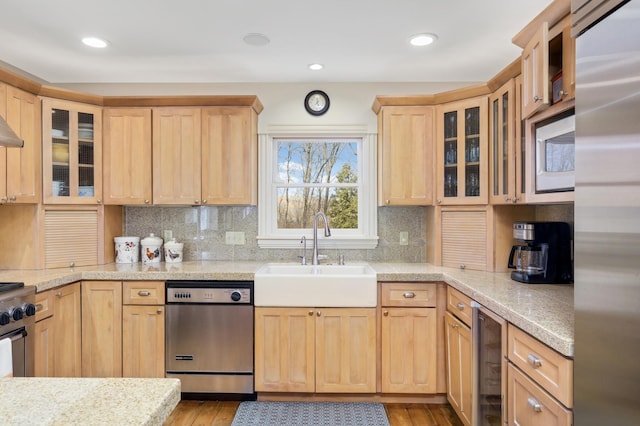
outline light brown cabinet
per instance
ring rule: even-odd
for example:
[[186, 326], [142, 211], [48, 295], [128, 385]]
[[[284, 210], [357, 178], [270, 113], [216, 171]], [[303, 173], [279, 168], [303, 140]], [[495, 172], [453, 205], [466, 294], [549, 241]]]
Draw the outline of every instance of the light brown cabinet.
[[431, 106], [383, 106], [378, 113], [378, 132], [379, 136], [378, 147], [378, 202], [382, 205], [431, 205], [433, 201], [433, 141], [435, 129], [435, 108]]
[[122, 377], [122, 283], [118, 281], [83, 281], [81, 285], [82, 299], [82, 377]]
[[257, 114], [252, 108], [244, 107], [176, 108], [153, 108], [153, 204], [197, 205], [214, 204], [234, 205], [256, 204], [257, 200]]
[[152, 203], [152, 142], [151, 133], [152, 121], [150, 108], [106, 108], [103, 112], [104, 133], [103, 146], [103, 199], [105, 204], [128, 205], [146, 205]]
[[256, 362], [256, 391], [285, 392], [373, 393], [376, 387], [376, 365], [375, 308], [256, 308], [255, 348]]
[[122, 377], [165, 377], [165, 339], [164, 282], [152, 281], [124, 281], [123, 286], [122, 330]]
[[35, 375], [43, 377], [81, 377], [82, 354], [81, 339], [81, 294], [80, 283], [74, 283], [37, 294], [36, 299], [37, 308], [35, 334]]
[[43, 200], [45, 204], [102, 204], [102, 108], [97, 106], [43, 97], [42, 105], [43, 153]]
[[488, 120], [487, 109], [488, 99], [486, 95], [462, 101], [454, 102], [441, 105], [437, 107], [436, 136], [436, 205], [484, 204], [488, 202], [487, 186], [488, 174]]
[[9, 203], [25, 203], [34, 204], [40, 202], [42, 180], [40, 128], [41, 114], [40, 101], [36, 96], [14, 87], [0, 82], [0, 114], [7, 122], [12, 129], [24, 142], [24, 146], [20, 148], [8, 147], [0, 147], [0, 204]]
[[447, 357], [447, 399], [463, 423], [467, 426], [471, 424], [472, 414], [472, 351], [471, 328], [455, 317], [449, 311], [445, 315], [445, 333]]
[[387, 393], [400, 393], [431, 394], [437, 392], [438, 369], [437, 354], [438, 341], [437, 324], [437, 294], [436, 284], [426, 283], [381, 283], [382, 312], [381, 321], [381, 391]]

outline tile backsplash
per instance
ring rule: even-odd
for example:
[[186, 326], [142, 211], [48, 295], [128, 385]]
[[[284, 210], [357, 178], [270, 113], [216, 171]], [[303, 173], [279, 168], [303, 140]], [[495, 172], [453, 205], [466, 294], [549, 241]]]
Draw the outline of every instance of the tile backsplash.
[[[222, 260], [237, 261], [248, 260], [282, 262], [296, 261], [300, 250], [284, 249], [262, 249], [258, 247], [256, 238], [258, 233], [258, 207], [207, 206], [189, 207], [125, 207], [125, 220], [124, 231], [126, 235], [144, 237], [152, 233], [164, 238], [164, 230], [171, 230], [174, 238], [179, 242], [184, 243], [184, 260]], [[347, 261], [354, 260], [377, 262], [424, 262], [426, 258], [426, 207], [378, 207], [378, 230], [379, 240], [377, 248], [368, 250], [325, 249], [321, 253], [328, 255], [330, 260], [337, 258], [342, 253]], [[244, 232], [245, 245], [226, 245], [225, 240], [226, 231]], [[400, 245], [400, 232], [407, 232], [409, 237], [408, 245]]]

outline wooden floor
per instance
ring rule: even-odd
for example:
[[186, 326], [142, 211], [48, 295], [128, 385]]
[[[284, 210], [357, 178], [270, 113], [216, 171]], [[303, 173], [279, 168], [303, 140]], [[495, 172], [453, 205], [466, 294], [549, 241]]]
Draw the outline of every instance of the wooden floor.
[[[204, 425], [227, 426], [231, 424], [239, 402], [217, 401], [195, 401], [183, 400], [178, 404], [164, 425]], [[391, 426], [463, 426], [449, 404], [440, 405], [432, 404], [411, 404], [385, 403], [384, 405]]]

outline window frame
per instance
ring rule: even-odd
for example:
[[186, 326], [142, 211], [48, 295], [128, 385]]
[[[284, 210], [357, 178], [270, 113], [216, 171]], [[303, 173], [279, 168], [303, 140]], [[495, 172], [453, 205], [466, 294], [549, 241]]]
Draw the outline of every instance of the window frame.
[[353, 249], [372, 249], [378, 246], [377, 223], [377, 178], [376, 174], [377, 158], [377, 134], [366, 133], [366, 128], [359, 126], [272, 126], [267, 133], [258, 134], [259, 153], [258, 184], [258, 233], [257, 240], [259, 248], [300, 248], [300, 243], [303, 236], [309, 240], [313, 240], [312, 229], [278, 229], [277, 224], [277, 176], [274, 176], [278, 159], [276, 145], [277, 139], [291, 139], [295, 138], [306, 139], [361, 139], [361, 157], [358, 162], [358, 229], [332, 229], [332, 237], [325, 238], [322, 232], [318, 232], [318, 248]]

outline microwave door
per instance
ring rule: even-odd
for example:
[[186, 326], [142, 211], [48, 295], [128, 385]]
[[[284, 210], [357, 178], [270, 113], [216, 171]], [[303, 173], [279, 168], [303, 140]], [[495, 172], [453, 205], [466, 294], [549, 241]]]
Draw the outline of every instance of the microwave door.
[[538, 129], [536, 136], [536, 192], [555, 191], [573, 189], [575, 184], [575, 131], [573, 127], [573, 120], [569, 123], [565, 122], [566, 127], [546, 126]]

